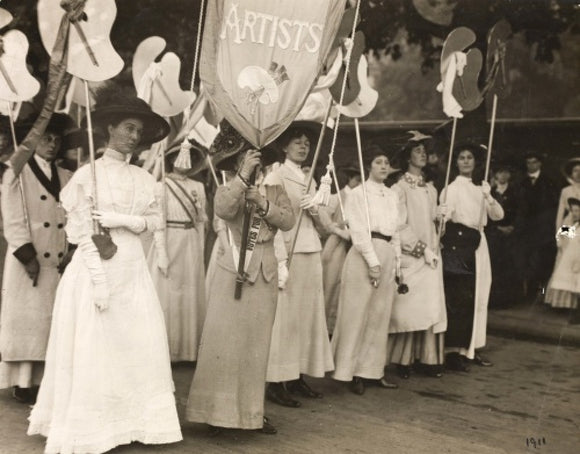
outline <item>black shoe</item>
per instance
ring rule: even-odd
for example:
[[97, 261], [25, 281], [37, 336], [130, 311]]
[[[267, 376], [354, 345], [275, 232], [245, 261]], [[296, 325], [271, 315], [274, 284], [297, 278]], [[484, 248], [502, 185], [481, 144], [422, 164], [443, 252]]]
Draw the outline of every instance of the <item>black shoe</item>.
[[349, 389], [355, 394], [359, 395], [363, 395], [365, 391], [365, 386], [364, 381], [361, 377], [357, 377], [355, 376], [349, 385]]
[[421, 368], [422, 372], [421, 373], [428, 377], [435, 378], [441, 378], [443, 375], [442, 366], [440, 365], [428, 365], [424, 364], [426, 365], [420, 365], [423, 367]]
[[287, 383], [287, 388], [290, 393], [298, 393], [307, 398], [322, 398], [323, 394], [313, 390], [304, 380], [301, 376], [298, 380], [294, 380]]
[[293, 399], [284, 387], [283, 383], [269, 383], [266, 390], [266, 398], [270, 401], [279, 405], [292, 408], [297, 408], [301, 406], [301, 403], [298, 401]]
[[397, 367], [397, 373], [400, 377], [404, 379], [408, 379], [410, 378], [411, 368], [410, 366], [398, 364]]
[[260, 429], [256, 429], [260, 432], [265, 434], [272, 435], [277, 433], [277, 429], [270, 423], [268, 418], [264, 416], [263, 419], [263, 427]]
[[387, 381], [385, 377], [384, 377], [377, 381], [380, 387], [384, 388], [385, 389], [395, 389], [399, 388], [398, 384]]
[[470, 369], [468, 365], [468, 361], [466, 357], [457, 353], [450, 353], [446, 355], [445, 363], [445, 367], [450, 370], [462, 372], [469, 372]]
[[569, 324], [574, 325], [580, 324], [580, 308], [575, 308], [577, 309], [572, 309], [570, 312]]
[[489, 367], [493, 366], [493, 363], [478, 353], [475, 353], [474, 359], [473, 361], [476, 365], [484, 367]]
[[13, 387], [12, 397], [19, 402], [25, 404], [32, 404], [36, 401], [36, 397], [30, 388], [22, 388], [18, 386]]

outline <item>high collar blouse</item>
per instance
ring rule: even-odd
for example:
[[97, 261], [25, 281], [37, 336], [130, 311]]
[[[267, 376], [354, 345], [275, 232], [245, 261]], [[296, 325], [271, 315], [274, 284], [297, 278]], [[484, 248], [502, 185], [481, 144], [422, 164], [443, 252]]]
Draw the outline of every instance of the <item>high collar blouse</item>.
[[[153, 231], [162, 227], [162, 220], [161, 211], [155, 196], [155, 179], [146, 171], [141, 168], [128, 163], [124, 154], [112, 149], [107, 149], [102, 158], [97, 159], [95, 163], [98, 207], [101, 211], [107, 211], [144, 217], [148, 230]], [[77, 245], [83, 235], [90, 235], [92, 231], [92, 217], [91, 212], [95, 207], [95, 200], [92, 174], [90, 165], [86, 165], [77, 170], [70, 181], [61, 192], [61, 202], [67, 213], [68, 220], [66, 227], [67, 234], [70, 242]], [[125, 229], [112, 229], [115, 235], [128, 233]]]
[[[504, 211], [500, 204], [491, 197], [485, 203], [487, 216], [482, 216], [482, 206], [484, 199], [481, 186], [476, 186], [470, 178], [459, 175], [448, 187], [446, 203], [448, 207], [448, 213], [447, 218], [456, 223], [460, 223], [475, 229], [479, 229], [481, 221], [483, 226], [486, 226], [488, 217], [495, 221], [500, 220], [504, 217]], [[444, 190], [440, 198], [444, 201]]]
[[[399, 223], [398, 196], [395, 192], [381, 183], [366, 180], [366, 188], [371, 232], [376, 232], [386, 236], [394, 237]], [[378, 266], [380, 263], [374, 250], [371, 238], [368, 231], [367, 218], [362, 184], [353, 189], [345, 204], [345, 210], [353, 245], [364, 257], [369, 267]]]

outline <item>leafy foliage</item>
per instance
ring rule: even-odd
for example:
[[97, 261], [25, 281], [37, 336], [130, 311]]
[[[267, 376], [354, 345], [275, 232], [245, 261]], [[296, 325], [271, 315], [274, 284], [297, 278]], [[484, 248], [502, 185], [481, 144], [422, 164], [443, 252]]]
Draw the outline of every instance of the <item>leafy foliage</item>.
[[[365, 32], [368, 50], [375, 53], [388, 55], [394, 60], [401, 58], [401, 47], [398, 41], [401, 31], [405, 32], [408, 44], [419, 44], [422, 50], [424, 71], [432, 68], [439, 57], [442, 41], [451, 30], [459, 26], [466, 26], [472, 29], [478, 37], [477, 48], [485, 49], [485, 38], [488, 31], [499, 19], [506, 18], [511, 25], [514, 33], [524, 31], [528, 45], [536, 45], [535, 56], [537, 61], [552, 63], [554, 58], [553, 52], [561, 47], [559, 35], [567, 30], [573, 33], [580, 33], [580, 7], [578, 2], [570, 0], [457, 0], [450, 26], [444, 26], [433, 23], [421, 16], [414, 6], [412, 0], [362, 0], [361, 7], [362, 20], [359, 28]], [[453, 3], [454, 0], [433, 0], [433, 4], [447, 1]]]
[[[476, 33], [480, 42], [475, 44], [481, 49], [485, 48], [485, 37], [488, 30], [498, 19], [505, 17], [511, 24], [514, 32], [524, 31], [528, 45], [536, 45], [535, 58], [540, 61], [553, 62], [553, 52], [561, 47], [559, 35], [565, 31], [580, 32], [580, 9], [577, 1], [569, 0], [431, 0], [435, 2], [456, 2], [453, 19], [448, 27], [435, 24], [422, 17], [415, 8], [412, 0], [362, 0], [360, 29], [366, 33], [368, 51], [390, 55], [394, 61], [399, 59], [404, 51], [398, 40], [401, 32], [405, 33], [408, 44], [420, 44], [423, 60], [422, 69], [427, 72], [438, 60], [442, 41], [453, 28], [463, 25], [472, 28]], [[201, 0], [120, 0], [116, 2], [118, 13], [111, 37], [113, 44], [125, 61], [126, 68], [121, 77], [124, 82], [131, 83], [130, 69], [132, 56], [137, 45], [146, 37], [157, 35], [167, 40], [167, 51], [174, 51], [182, 60], [181, 83], [183, 87], [189, 87], [193, 65], [198, 19]], [[36, 75], [45, 78], [48, 65], [48, 56], [41, 43], [37, 25], [36, 8], [37, 0], [4, 0], [1, 6], [12, 13], [16, 19], [6, 28], [18, 28], [26, 34], [30, 42], [29, 61]]]

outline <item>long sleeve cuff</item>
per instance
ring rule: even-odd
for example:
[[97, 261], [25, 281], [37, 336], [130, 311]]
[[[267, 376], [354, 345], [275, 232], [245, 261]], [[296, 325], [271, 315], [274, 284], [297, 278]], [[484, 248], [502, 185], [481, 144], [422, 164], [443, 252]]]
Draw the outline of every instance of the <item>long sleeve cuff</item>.
[[37, 253], [32, 243], [26, 243], [14, 251], [13, 254], [22, 264], [26, 265], [36, 257]]
[[372, 246], [369, 248], [361, 251], [361, 253], [366, 262], [370, 269], [371, 268], [376, 266], [380, 266], [380, 262]]

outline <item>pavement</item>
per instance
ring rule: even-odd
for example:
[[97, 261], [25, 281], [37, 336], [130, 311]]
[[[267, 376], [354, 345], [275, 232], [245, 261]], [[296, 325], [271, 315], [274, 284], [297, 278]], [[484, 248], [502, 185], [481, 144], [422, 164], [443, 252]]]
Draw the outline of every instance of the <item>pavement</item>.
[[521, 303], [506, 309], [490, 309], [488, 313], [488, 333], [512, 339], [532, 340], [554, 344], [572, 346], [580, 346], [580, 324], [573, 325], [569, 323], [571, 311], [567, 309], [555, 309], [546, 304], [537, 302], [533, 303]]
[[[496, 364], [487, 368], [472, 366], [470, 373], [446, 372], [440, 380], [413, 373], [408, 381], [397, 377], [393, 368], [389, 369], [389, 379], [399, 384], [399, 390], [387, 390], [369, 386], [363, 396], [352, 395], [345, 384], [328, 378], [306, 379], [313, 388], [324, 393], [324, 399], [300, 399], [303, 406], [295, 410], [266, 402], [266, 414], [279, 431], [277, 435], [266, 435], [252, 431], [228, 430], [216, 437], [211, 437], [206, 425], [186, 422], [184, 413], [194, 369], [191, 364], [178, 364], [173, 367], [177, 406], [182, 426], [184, 441], [168, 445], [146, 446], [136, 443], [113, 449], [110, 454], [183, 454], [187, 453], [222, 454], [338, 454], [444, 454], [577, 454], [578, 448], [580, 405], [580, 387], [577, 378], [580, 374], [579, 348], [489, 336], [485, 354]], [[26, 436], [29, 408], [13, 400], [8, 389], [0, 392], [0, 454], [42, 454], [45, 440], [42, 436]]]

